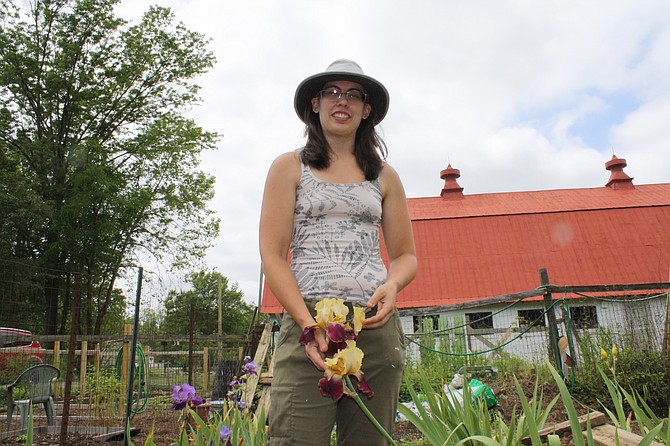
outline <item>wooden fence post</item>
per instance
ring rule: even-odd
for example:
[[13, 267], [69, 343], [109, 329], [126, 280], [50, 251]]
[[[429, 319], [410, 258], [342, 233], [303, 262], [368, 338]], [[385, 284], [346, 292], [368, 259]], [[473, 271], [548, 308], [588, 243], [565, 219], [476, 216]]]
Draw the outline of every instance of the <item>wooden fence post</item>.
[[95, 375], [98, 376], [99, 374], [101, 363], [101, 352], [100, 343], [96, 341], [94, 351], [94, 365]]
[[142, 346], [146, 361], [148, 367], [150, 368], [153, 366], [153, 362], [151, 359], [151, 347], [148, 345], [144, 345]]
[[[549, 326], [549, 334], [548, 355], [551, 362], [558, 371], [562, 373], [560, 354], [558, 346], [558, 335], [556, 319], [553, 307], [552, 308], [553, 299], [552, 294], [546, 291], [543, 296], [545, 310]], [[549, 283], [548, 274], [546, 268], [541, 268], [539, 271], [542, 286], [547, 286]]]
[[203, 350], [203, 391], [207, 392], [208, 388], [208, 360], [209, 362], [208, 353], [208, 347], [204, 347]]
[[[60, 369], [60, 341], [54, 341], [53, 352], [53, 363], [54, 367]], [[53, 388], [53, 396], [56, 400], [60, 395], [60, 390], [61, 380], [55, 380]]]
[[86, 381], [87, 359], [88, 352], [87, 349], [87, 341], [81, 341], [80, 360], [80, 382], [79, 384], [80, 396], [83, 396], [86, 391]]

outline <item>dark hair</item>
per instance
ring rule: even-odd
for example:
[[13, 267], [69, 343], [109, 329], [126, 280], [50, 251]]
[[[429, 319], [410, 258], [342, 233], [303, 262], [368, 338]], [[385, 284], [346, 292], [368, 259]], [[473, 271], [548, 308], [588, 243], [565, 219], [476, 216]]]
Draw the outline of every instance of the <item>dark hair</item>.
[[[375, 111], [373, 107], [367, 119], [362, 120], [357, 130], [355, 139], [354, 154], [358, 165], [364, 173], [366, 180], [371, 181], [378, 178], [383, 166], [383, 162], [387, 156], [387, 148], [385, 143], [377, 133], [373, 124]], [[304, 134], [308, 140], [300, 153], [301, 161], [311, 167], [318, 169], [324, 169], [330, 167], [330, 148], [323, 132], [318, 114], [313, 112], [311, 107], [305, 107], [303, 121], [307, 123]]]

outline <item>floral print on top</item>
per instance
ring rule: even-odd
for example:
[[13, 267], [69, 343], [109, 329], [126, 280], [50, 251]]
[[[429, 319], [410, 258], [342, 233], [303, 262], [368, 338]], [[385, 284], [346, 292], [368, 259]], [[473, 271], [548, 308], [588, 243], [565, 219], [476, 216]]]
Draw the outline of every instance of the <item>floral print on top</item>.
[[382, 209], [382, 198], [379, 180], [347, 184], [324, 182], [315, 176], [309, 166], [303, 164], [301, 178], [297, 188], [291, 246], [291, 268], [303, 297], [307, 300], [320, 300], [324, 298], [341, 298], [353, 303], [365, 304], [379, 286], [386, 281], [387, 271], [380, 254], [380, 229]]

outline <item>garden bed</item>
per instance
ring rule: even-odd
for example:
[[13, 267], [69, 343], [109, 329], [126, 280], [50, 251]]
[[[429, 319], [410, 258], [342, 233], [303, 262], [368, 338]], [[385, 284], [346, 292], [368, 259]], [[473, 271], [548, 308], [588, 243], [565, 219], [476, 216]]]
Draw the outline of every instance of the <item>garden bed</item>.
[[[178, 435], [178, 419], [179, 413], [166, 409], [158, 409], [133, 416], [130, 426], [137, 429], [137, 434], [133, 436], [133, 442], [138, 446], [143, 445], [147, 436], [153, 429], [155, 442], [160, 445], [170, 445]], [[499, 404], [495, 409], [500, 413], [505, 421], [509, 422], [515, 406], [518, 416], [521, 406], [520, 400], [512, 380], [497, 380], [489, 383], [493, 389]], [[422, 437], [421, 433], [408, 421], [398, 421], [395, 426], [393, 436], [400, 444], [404, 443], [418, 442]], [[81, 426], [81, 431], [69, 434], [67, 444], [73, 446], [85, 446], [102, 444], [91, 435], [84, 435], [86, 426]], [[560, 400], [554, 407], [546, 423], [547, 426], [564, 421], [568, 419], [567, 412]], [[551, 401], [559, 392], [555, 383], [546, 383], [542, 386], [544, 406]], [[37, 431], [34, 445], [49, 445], [58, 444], [58, 434], [41, 434]], [[535, 377], [519, 378], [519, 382], [527, 397], [531, 397], [535, 384]], [[22, 444], [17, 437], [0, 441], [0, 445], [18, 445]], [[589, 409], [576, 403], [577, 410], [581, 414], [587, 413]], [[105, 443], [111, 445], [123, 445], [122, 437], [116, 441], [112, 440]], [[570, 444], [571, 435], [563, 438], [563, 444]]]

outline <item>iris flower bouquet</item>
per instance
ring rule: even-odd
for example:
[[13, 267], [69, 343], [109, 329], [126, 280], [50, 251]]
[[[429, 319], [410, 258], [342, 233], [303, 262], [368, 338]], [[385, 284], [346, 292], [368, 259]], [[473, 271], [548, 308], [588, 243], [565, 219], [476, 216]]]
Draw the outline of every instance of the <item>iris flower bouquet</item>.
[[391, 444], [395, 444], [392, 438], [379, 423], [365, 405], [358, 394], [354, 389], [349, 376], [354, 376], [357, 380], [357, 389], [369, 399], [374, 396], [374, 392], [366, 382], [362, 368], [364, 353], [356, 344], [360, 332], [365, 318], [365, 309], [361, 307], [353, 307], [353, 312], [351, 316], [349, 307], [345, 305], [344, 300], [335, 298], [327, 298], [318, 302], [315, 307], [317, 325], [305, 328], [299, 340], [301, 345], [305, 345], [315, 339], [315, 329], [320, 328], [326, 332], [328, 344], [325, 361], [326, 367], [323, 378], [319, 379], [318, 386], [322, 395], [337, 401], [344, 395], [353, 398], [377, 429]]

